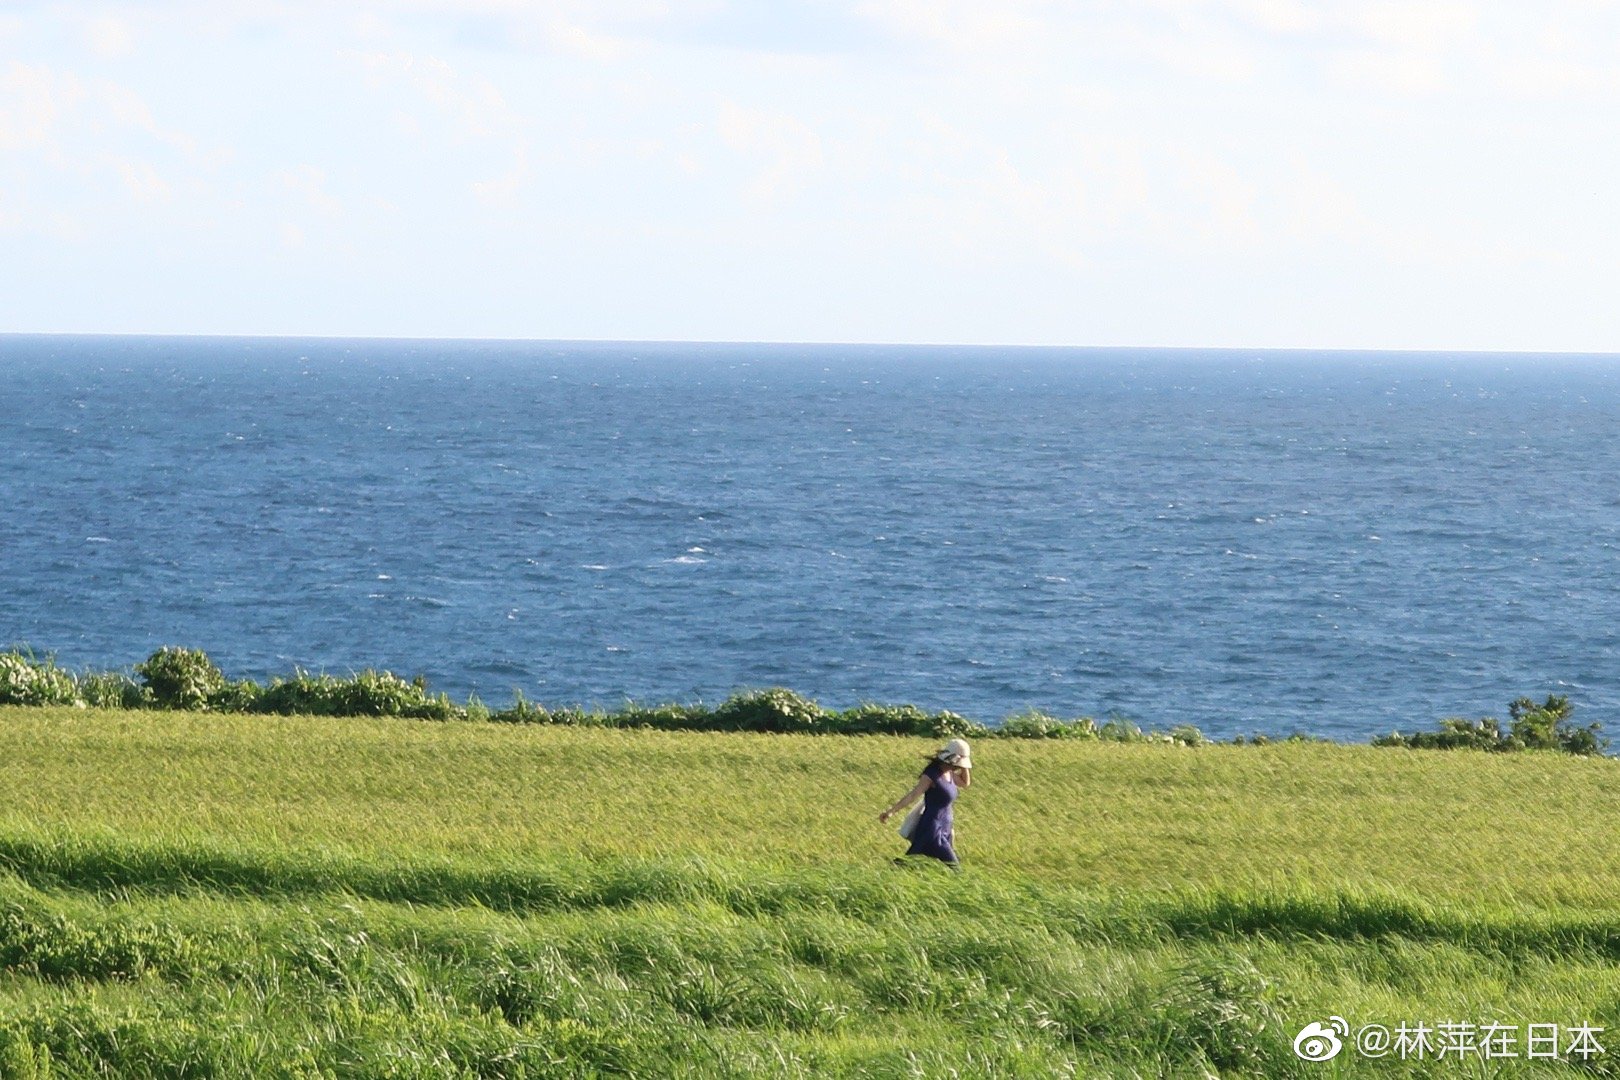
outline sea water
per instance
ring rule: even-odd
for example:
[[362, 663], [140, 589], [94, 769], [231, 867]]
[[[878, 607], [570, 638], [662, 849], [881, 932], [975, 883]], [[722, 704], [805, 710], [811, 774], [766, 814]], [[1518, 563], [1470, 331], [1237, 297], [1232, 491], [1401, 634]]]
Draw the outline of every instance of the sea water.
[[1620, 360], [1607, 357], [1072, 349], [0, 336], [0, 646], [22, 641], [72, 667], [127, 667], [165, 643], [204, 648], [233, 677], [384, 667], [496, 705], [521, 692], [548, 705], [717, 700], [740, 688], [786, 685], [831, 706], [904, 701], [992, 722], [1022, 710], [1199, 726], [1211, 735], [1304, 733], [1352, 740], [1453, 715], [1500, 715], [1515, 696], [1569, 695], [1579, 721], [1619, 721]]

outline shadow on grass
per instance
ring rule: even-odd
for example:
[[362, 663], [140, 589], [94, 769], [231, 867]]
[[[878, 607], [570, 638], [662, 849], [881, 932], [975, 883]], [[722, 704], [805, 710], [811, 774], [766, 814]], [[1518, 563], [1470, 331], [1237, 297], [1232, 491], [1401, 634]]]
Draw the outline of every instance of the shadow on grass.
[[1131, 943], [1240, 938], [1343, 940], [1393, 937], [1448, 943], [1496, 953], [1620, 957], [1620, 919], [1608, 914], [1459, 910], [1392, 893], [1237, 891], [1190, 890], [1127, 894], [1091, 892], [1000, 876], [910, 873], [886, 865], [803, 867], [682, 859], [615, 858], [492, 862], [357, 857], [316, 851], [275, 852], [71, 837], [0, 835], [0, 867], [35, 888], [106, 894], [141, 893], [277, 899], [338, 895], [417, 905], [475, 907], [513, 914], [619, 908], [635, 905], [712, 903], [745, 917], [821, 910], [868, 922], [947, 915], [1032, 925], [1077, 941]]

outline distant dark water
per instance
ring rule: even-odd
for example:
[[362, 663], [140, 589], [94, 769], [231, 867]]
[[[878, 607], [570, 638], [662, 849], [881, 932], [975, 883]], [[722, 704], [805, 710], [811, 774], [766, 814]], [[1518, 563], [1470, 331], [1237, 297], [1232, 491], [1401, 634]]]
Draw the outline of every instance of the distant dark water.
[[1619, 726], [1620, 359], [1605, 358], [910, 348], [0, 337], [0, 643], [22, 640], [72, 666], [127, 666], [166, 642], [205, 647], [233, 677], [379, 666], [426, 675], [436, 688], [504, 703], [514, 687], [547, 704], [718, 699], [737, 687], [786, 684], [832, 705], [904, 700], [991, 720], [1031, 706], [1065, 715], [1126, 715], [1152, 727], [1190, 721], [1215, 734], [1299, 731], [1350, 739], [1455, 714], [1500, 714], [1517, 694], [1568, 693], [1582, 718]]

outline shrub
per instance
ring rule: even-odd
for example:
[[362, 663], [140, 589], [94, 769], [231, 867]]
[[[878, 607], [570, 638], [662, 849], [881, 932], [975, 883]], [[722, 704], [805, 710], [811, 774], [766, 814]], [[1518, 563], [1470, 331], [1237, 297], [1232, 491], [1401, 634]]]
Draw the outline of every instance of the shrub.
[[1439, 721], [1438, 730], [1405, 734], [1394, 732], [1386, 736], [1375, 737], [1372, 741], [1376, 746], [1401, 746], [1417, 749], [1471, 749], [1494, 750], [1504, 749], [1504, 736], [1496, 719], [1488, 717], [1475, 721], [1460, 717], [1448, 717]]
[[5, 653], [0, 653], [0, 704], [41, 705], [65, 705], [82, 704], [76, 681], [71, 673], [56, 666], [54, 657], [48, 656], [41, 660], [35, 658], [31, 651], [24, 649], [13, 649]]
[[353, 676], [345, 683], [340, 683], [341, 715], [402, 716], [444, 720], [452, 718], [456, 712], [446, 696], [435, 697], [427, 693], [425, 680], [420, 678], [408, 681], [388, 671], [378, 671], [367, 669]]
[[[142, 683], [121, 672], [87, 672], [77, 677], [20, 646], [0, 654], [0, 705], [74, 705], [131, 709], [151, 707], [292, 715], [377, 716], [699, 731], [885, 735], [937, 738], [1093, 739], [1200, 746], [1209, 741], [1197, 727], [1185, 724], [1149, 733], [1130, 720], [1115, 717], [1100, 725], [1088, 716], [1064, 720], [1031, 708], [991, 728], [948, 711], [927, 712], [917, 706], [867, 703], [836, 713], [791, 690], [777, 687], [734, 694], [716, 707], [677, 704], [645, 705], [628, 702], [616, 712], [572, 706], [553, 709], [531, 702], [515, 691], [513, 705], [493, 711], [474, 695], [459, 707], [444, 694], [430, 695], [423, 677], [408, 681], [388, 671], [368, 669], [344, 678], [294, 669], [293, 677], [273, 679], [267, 688], [251, 680], [228, 681], [204, 651], [165, 646], [133, 669]], [[1545, 750], [1596, 756], [1610, 747], [1596, 723], [1580, 727], [1569, 720], [1574, 708], [1566, 697], [1551, 695], [1539, 703], [1522, 696], [1509, 704], [1507, 726], [1494, 718], [1445, 717], [1434, 731], [1389, 734], [1372, 739], [1373, 745], [1420, 749]], [[1277, 739], [1260, 735], [1233, 737], [1233, 744], [1264, 745]], [[1327, 742], [1332, 740], [1295, 733], [1283, 741]]]
[[604, 718], [604, 722], [613, 726], [665, 730], [703, 730], [711, 720], [712, 712], [701, 707], [673, 704], [650, 706], [627, 704], [623, 709]]
[[527, 701], [521, 691], [517, 689], [514, 693], [514, 702], [508, 708], [491, 712], [490, 720], [503, 723], [545, 723], [549, 719], [547, 711], [542, 707]]
[[943, 710], [932, 715], [935, 728], [933, 734], [937, 737], [945, 738], [958, 737], [967, 738], [988, 736], [992, 730], [983, 725], [947, 710]]
[[78, 680], [79, 693], [89, 707], [121, 709], [139, 709], [152, 706], [152, 696], [147, 689], [124, 672], [98, 672], [90, 671], [80, 676]]
[[451, 719], [461, 714], [445, 695], [430, 695], [422, 678], [408, 681], [390, 672], [367, 669], [345, 680], [328, 674], [312, 675], [297, 669], [291, 679], [275, 679], [256, 700], [252, 711], [290, 715], [367, 716], [391, 716], [441, 720]]
[[161, 708], [188, 710], [207, 708], [210, 696], [221, 690], [226, 682], [220, 670], [202, 650], [164, 646], [135, 668], [135, 672], [141, 675], [155, 705]]
[[1098, 727], [1092, 719], [1084, 717], [1067, 722], [1035, 710], [1031, 710], [1008, 718], [1000, 725], [999, 732], [1002, 736], [1020, 738], [1071, 739], [1075, 738], [1094, 739], [1098, 737]]
[[538, 710], [545, 718], [544, 722], [568, 726], [605, 727], [617, 725], [613, 716], [598, 709], [588, 710], [578, 706], [570, 706], [557, 709], [547, 710], [542, 708]]
[[1099, 738], [1110, 741], [1123, 742], [1138, 742], [1147, 741], [1147, 736], [1137, 724], [1128, 720], [1116, 718], [1108, 721], [1099, 728], [1097, 733]]
[[1168, 741], [1181, 745], [1192, 746], [1200, 746], [1205, 744], [1209, 741], [1196, 726], [1189, 724], [1183, 724], [1172, 727], [1165, 735]]
[[886, 705], [871, 703], [864, 703], [836, 714], [833, 725], [842, 733], [855, 734], [932, 735], [930, 715], [913, 705]]
[[928, 713], [913, 705], [888, 705], [865, 703], [831, 716], [829, 730], [847, 734], [885, 734], [918, 736], [934, 738], [979, 737], [989, 733], [984, 726], [947, 711]]
[[766, 732], [818, 732], [830, 730], [832, 717], [819, 704], [785, 688], [771, 688], [754, 692], [733, 695], [710, 714], [712, 730]]
[[255, 707], [257, 712], [287, 715], [332, 715], [336, 708], [337, 697], [336, 686], [338, 680], [328, 675], [313, 675], [296, 668], [290, 678], [274, 677], [259, 697]]
[[1527, 749], [1551, 749], [1579, 755], [1596, 755], [1608, 747], [1608, 740], [1599, 737], [1600, 725], [1596, 723], [1581, 728], [1569, 722], [1573, 707], [1567, 697], [1550, 695], [1540, 706], [1530, 699], [1521, 697], [1509, 704], [1511, 729], [1510, 740], [1519, 742]]
[[222, 712], [243, 713], [255, 711], [265, 692], [264, 688], [252, 680], [226, 681], [219, 689], [210, 695], [208, 708]]
[[1505, 732], [1497, 718], [1487, 717], [1474, 721], [1456, 717], [1441, 719], [1438, 731], [1405, 733], [1397, 731], [1372, 739], [1373, 745], [1417, 749], [1476, 749], [1503, 752], [1531, 749], [1557, 751], [1585, 756], [1601, 754], [1610, 743], [1599, 735], [1600, 726], [1597, 722], [1580, 728], [1569, 721], [1573, 708], [1566, 697], [1551, 695], [1541, 705], [1528, 698], [1518, 698], [1509, 704], [1510, 726]]

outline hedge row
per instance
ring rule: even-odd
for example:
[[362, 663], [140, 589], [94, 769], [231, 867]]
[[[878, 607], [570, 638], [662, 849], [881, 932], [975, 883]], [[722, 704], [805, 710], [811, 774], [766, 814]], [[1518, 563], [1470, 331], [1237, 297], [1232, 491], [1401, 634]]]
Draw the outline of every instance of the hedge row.
[[911, 705], [866, 704], [833, 712], [789, 689], [773, 688], [737, 694], [716, 705], [626, 705], [614, 711], [576, 707], [548, 708], [518, 696], [511, 706], [493, 711], [475, 698], [459, 705], [446, 695], [430, 693], [423, 678], [408, 680], [387, 671], [365, 670], [346, 677], [301, 672], [263, 684], [248, 680], [229, 680], [204, 651], [166, 646], [133, 668], [133, 672], [89, 672], [78, 675], [20, 647], [0, 655], [0, 704], [55, 705], [133, 709], [207, 710], [216, 712], [342, 716], [389, 716], [441, 720], [467, 719], [500, 722], [701, 731], [912, 735], [940, 738], [967, 737], [1077, 738], [1198, 744], [1207, 740], [1195, 727], [1183, 726], [1164, 733], [1150, 733], [1127, 721], [1062, 720], [1031, 711], [992, 728], [948, 711], [928, 712]]
[[[569, 707], [553, 709], [526, 701], [520, 692], [511, 706], [493, 711], [475, 698], [459, 705], [444, 694], [431, 694], [421, 676], [409, 681], [388, 671], [365, 670], [346, 677], [302, 672], [262, 684], [249, 680], [229, 680], [202, 650], [166, 646], [133, 668], [133, 675], [122, 672], [74, 673], [21, 647], [0, 654], [0, 703], [138, 709], [148, 708], [290, 715], [377, 716], [696, 731], [911, 735], [928, 737], [1078, 739], [1199, 745], [1208, 741], [1198, 728], [1186, 724], [1161, 732], [1148, 732], [1125, 720], [1062, 719], [1027, 711], [990, 727], [948, 711], [928, 712], [911, 705], [866, 704], [835, 712], [790, 690], [775, 688], [736, 694], [718, 705], [627, 705], [615, 711]], [[1568, 721], [1572, 708], [1566, 698], [1550, 697], [1540, 705], [1524, 697], [1510, 704], [1511, 724], [1505, 728], [1494, 718], [1443, 720], [1438, 731], [1377, 737], [1373, 745], [1415, 748], [1471, 748], [1498, 751], [1545, 749], [1585, 755], [1602, 753], [1608, 746], [1596, 723], [1580, 728]], [[1233, 741], [1265, 744], [1265, 736]]]

